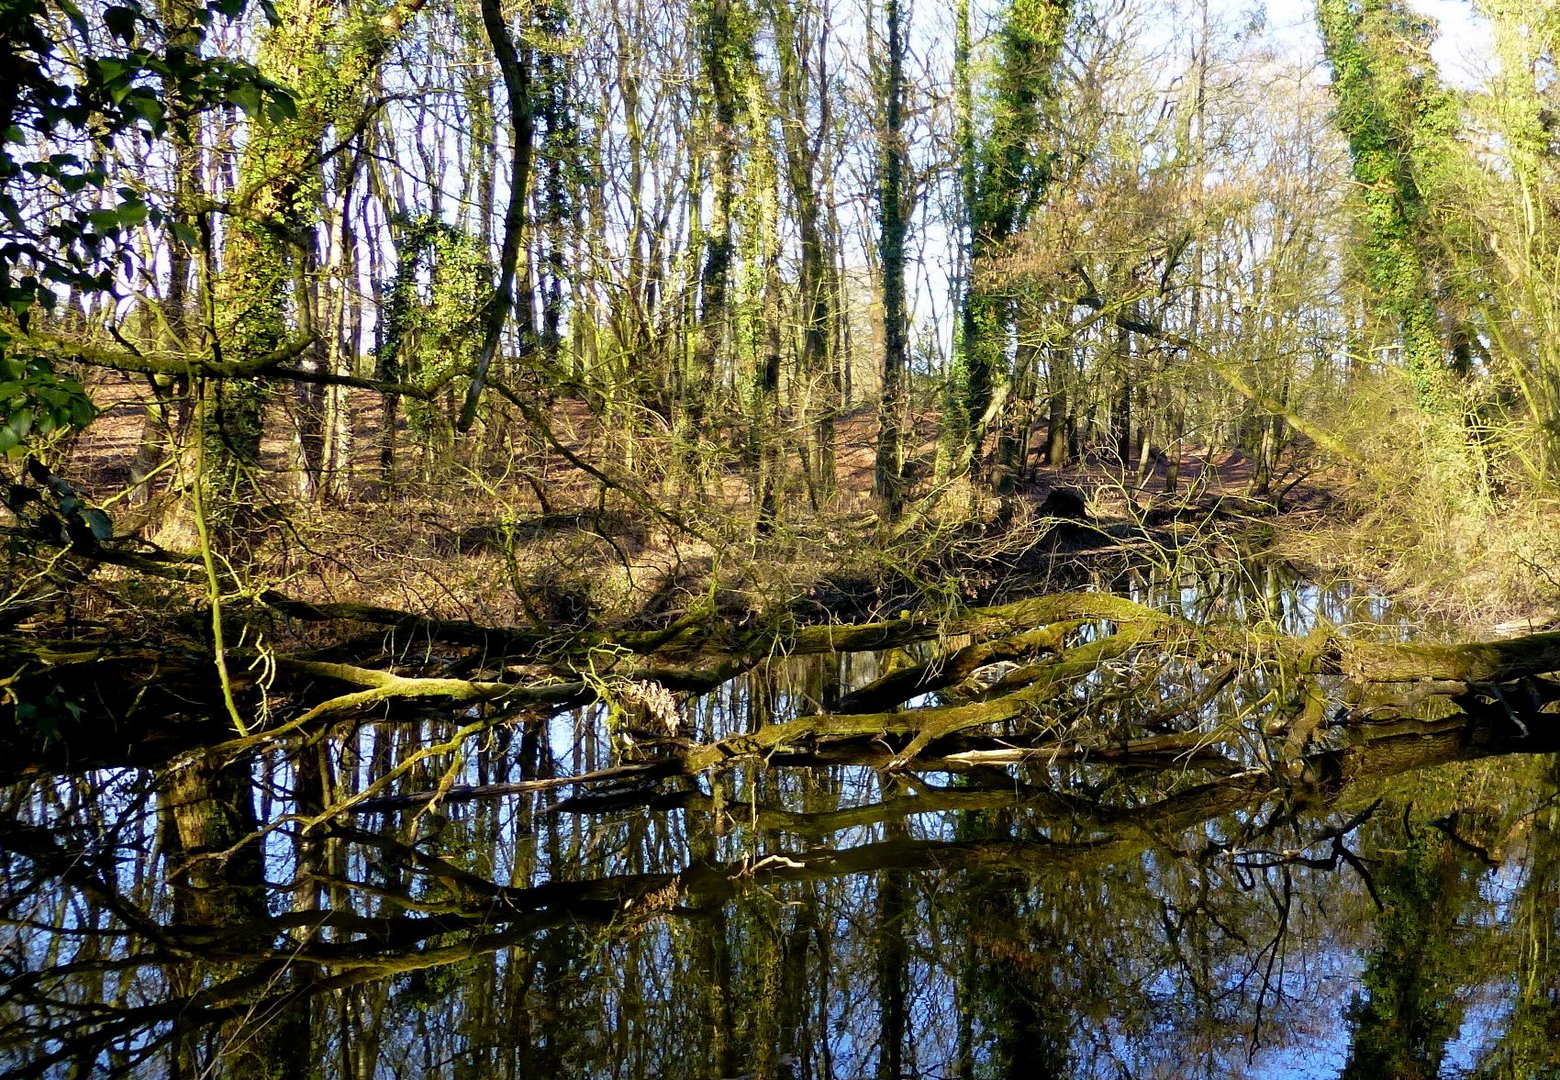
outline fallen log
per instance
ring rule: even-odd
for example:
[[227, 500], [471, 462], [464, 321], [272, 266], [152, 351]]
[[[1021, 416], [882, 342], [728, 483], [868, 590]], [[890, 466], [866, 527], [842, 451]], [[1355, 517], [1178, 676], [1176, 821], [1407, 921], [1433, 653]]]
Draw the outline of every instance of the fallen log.
[[1043, 653], [1055, 654], [1061, 650], [1067, 634], [1078, 626], [1079, 622], [1064, 622], [1021, 633], [968, 645], [929, 661], [891, 672], [843, 697], [833, 711], [844, 713], [878, 711], [899, 705], [913, 697], [956, 686], [968, 679], [980, 669], [997, 663], [1031, 657]]
[[1511, 682], [1521, 678], [1560, 671], [1560, 632], [1553, 631], [1494, 641], [1459, 644], [1421, 643], [1378, 643], [1338, 638], [1338, 669], [1347, 677], [1360, 682], [1410, 682], [1434, 680], [1467, 684]]
[[[450, 714], [483, 705], [494, 723], [522, 723], [598, 700], [632, 681], [686, 694], [706, 692], [769, 659], [894, 647], [941, 638], [948, 645], [930, 659], [847, 693], [828, 713], [791, 719], [695, 746], [668, 742], [659, 752], [676, 755], [676, 771], [694, 775], [744, 760], [878, 741], [888, 768], [907, 769], [932, 746], [966, 734], [1029, 735], [1045, 729], [1058, 697], [1117, 659], [1153, 670], [1152, 656], [1218, 666], [1221, 684], [1165, 697], [1139, 713], [1135, 737], [1180, 736], [1237, 670], [1260, 665], [1290, 689], [1288, 700], [1252, 722], [1254, 737], [1285, 737], [1280, 753], [1298, 754], [1335, 727], [1390, 721], [1431, 723], [1490, 705], [1527, 723], [1548, 724], [1540, 709], [1560, 695], [1560, 684], [1539, 677], [1560, 668], [1560, 632], [1465, 644], [1370, 642], [1321, 631], [1306, 638], [1284, 637], [1268, 626], [1231, 622], [1202, 626], [1108, 593], [1061, 593], [943, 615], [907, 612], [895, 619], [848, 625], [798, 626], [782, 617], [755, 625], [686, 618], [658, 631], [551, 634], [443, 620], [361, 605], [304, 605], [268, 594], [266, 604], [293, 617], [342, 624], [361, 655], [345, 656], [333, 643], [297, 654], [248, 648], [228, 650], [234, 693], [256, 717], [270, 705], [270, 738], [365, 719]], [[118, 763], [139, 763], [231, 738], [207, 646], [197, 639], [135, 642], [46, 640], [13, 636], [0, 642], [1, 692], [14, 708], [0, 712], [0, 780], [39, 768], [74, 771]], [[983, 665], [1042, 656], [1008, 672], [976, 701], [896, 709], [912, 696], [955, 688]], [[1318, 680], [1339, 676], [1355, 688], [1320, 690]], [[389, 627], [390, 635], [361, 636], [362, 623]], [[1068, 645], [1069, 638], [1088, 626], [1093, 639]]]
[[679, 756], [684, 770], [694, 774], [741, 759], [769, 755], [791, 744], [818, 744], [858, 738], [874, 739], [897, 735], [911, 737], [909, 745], [888, 767], [903, 768], [931, 741], [982, 726], [997, 725], [1035, 714], [1039, 703], [1065, 685], [1091, 674], [1104, 660], [1125, 654], [1152, 636], [1148, 627], [1123, 627], [1119, 632], [1069, 649], [1044, 666], [1026, 687], [992, 700], [962, 705], [869, 714], [821, 714], [763, 726], [757, 730], [682, 751]]

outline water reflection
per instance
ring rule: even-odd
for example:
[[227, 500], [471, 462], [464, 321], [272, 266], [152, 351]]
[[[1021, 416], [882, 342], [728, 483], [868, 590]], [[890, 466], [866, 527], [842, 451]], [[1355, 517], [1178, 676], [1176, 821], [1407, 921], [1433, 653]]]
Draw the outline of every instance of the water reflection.
[[1305, 635], [1320, 625], [1387, 639], [1437, 637], [1442, 629], [1406, 612], [1388, 596], [1342, 581], [1321, 584], [1280, 561], [1265, 560], [1240, 562], [1198, 562], [1155, 568], [1130, 567], [1097, 583], [1097, 587], [1173, 612], [1198, 624], [1224, 619], [1267, 624], [1284, 634]]
[[[318, 737], [256, 751], [191, 754], [160, 767], [30, 779], [4, 791], [0, 1068], [27, 1075], [884, 1077], [891, 1076], [1542, 1076], [1560, 1067], [1560, 966], [1552, 947], [1560, 886], [1554, 755], [1510, 755], [1454, 725], [1325, 739], [1280, 768], [1283, 728], [1263, 735], [1266, 718], [1304, 709], [1278, 668], [1218, 654], [1154, 663], [1126, 652], [1103, 660], [1011, 732], [928, 748], [933, 768], [882, 772], [902, 745], [800, 744], [689, 776], [654, 770], [656, 733], [640, 691], [618, 685], [589, 709], [495, 719], [484, 714], [339, 726]], [[812, 713], [959, 646], [946, 642], [884, 653], [772, 661], [678, 710], [692, 739], [705, 744]], [[1404, 623], [1378, 603], [1250, 573], [1198, 584], [1143, 582], [1139, 596], [1201, 619], [1262, 619], [1301, 634], [1319, 617], [1399, 637]], [[928, 709], [981, 700], [990, 690], [960, 682], [914, 699]], [[1048, 751], [1003, 757], [1002, 739], [1033, 727]]]

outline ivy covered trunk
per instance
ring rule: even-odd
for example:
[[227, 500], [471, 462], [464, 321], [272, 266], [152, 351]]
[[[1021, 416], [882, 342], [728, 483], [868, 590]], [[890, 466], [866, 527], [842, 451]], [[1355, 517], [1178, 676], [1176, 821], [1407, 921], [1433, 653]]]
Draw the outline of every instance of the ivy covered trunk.
[[213, 297], [214, 358], [254, 373], [208, 381], [197, 391], [201, 469], [210, 495], [208, 509], [219, 546], [248, 543], [258, 510], [276, 496], [257, 479], [267, 410], [273, 395], [263, 370], [269, 357], [283, 353], [292, 341], [302, 350], [317, 349], [322, 329], [315, 318], [317, 294], [310, 286], [319, 268], [314, 232], [324, 198], [322, 151], [328, 134], [357, 120], [376, 68], [407, 19], [419, 11], [425, 0], [404, 0], [380, 16], [340, 7], [332, 0], [291, 0], [277, 5], [277, 20], [260, 49], [259, 66], [268, 77], [295, 90], [295, 115], [280, 112], [255, 118], [237, 171], [236, 212], [227, 219], [222, 249], [222, 271]]
[[997, 68], [986, 131], [977, 131], [967, 118], [962, 149], [969, 255], [968, 277], [961, 309], [960, 346], [966, 383], [964, 409], [968, 443], [963, 452], [971, 467], [979, 474], [981, 446], [1001, 403], [999, 393], [1010, 377], [1008, 358], [1011, 343], [1013, 308], [1010, 291], [992, 281], [993, 262], [1019, 234], [1045, 195], [1051, 172], [1051, 148], [1046, 145], [1043, 112], [1055, 93], [1054, 69], [1071, 14], [1071, 0], [1015, 0], [1004, 15], [998, 34]]
[[1368, 295], [1383, 323], [1396, 329], [1401, 360], [1422, 406], [1442, 412], [1448, 408], [1448, 351], [1442, 331], [1439, 298], [1443, 284], [1437, 272], [1438, 227], [1433, 212], [1435, 170], [1445, 168], [1459, 122], [1456, 101], [1419, 57], [1428, 52], [1431, 28], [1401, 0], [1319, 0], [1318, 19], [1338, 101], [1337, 122], [1348, 139], [1361, 212], [1361, 256]]
[[904, 501], [903, 464], [903, 424], [905, 383], [908, 375], [907, 324], [905, 285], [906, 199], [904, 188], [903, 104], [905, 36], [899, 0], [889, 0], [886, 11], [888, 46], [888, 71], [885, 92], [885, 124], [880, 146], [881, 176], [879, 197], [880, 247], [885, 348], [882, 366], [882, 392], [879, 413], [880, 434], [875, 461], [874, 490], [886, 521], [899, 517]]

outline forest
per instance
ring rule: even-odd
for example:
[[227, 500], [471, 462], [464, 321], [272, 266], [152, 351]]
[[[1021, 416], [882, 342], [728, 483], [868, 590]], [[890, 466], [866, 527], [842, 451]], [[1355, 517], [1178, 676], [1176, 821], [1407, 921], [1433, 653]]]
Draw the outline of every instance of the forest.
[[1560, 6], [1541, 0], [1003, 0], [0, 0], [0, 1072], [8, 1076], [367, 1077], [1543, 1077], [1560, 1068]]

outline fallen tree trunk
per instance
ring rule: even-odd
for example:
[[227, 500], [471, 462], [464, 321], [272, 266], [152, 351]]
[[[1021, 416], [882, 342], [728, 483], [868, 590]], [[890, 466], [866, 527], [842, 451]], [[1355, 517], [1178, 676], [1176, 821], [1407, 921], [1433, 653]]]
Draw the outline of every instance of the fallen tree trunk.
[[1467, 684], [1483, 684], [1509, 682], [1532, 676], [1560, 671], [1560, 632], [1545, 632], [1497, 641], [1460, 644], [1418, 643], [1376, 643], [1340, 639], [1338, 669], [1350, 679], [1362, 682], [1411, 682], [1435, 680]]
[[969, 645], [926, 662], [891, 672], [845, 696], [833, 711], [843, 713], [878, 711], [900, 705], [914, 697], [957, 686], [986, 666], [1047, 653], [1054, 654], [1062, 649], [1067, 633], [1078, 626], [1078, 622], [1066, 622]]
[[[1330, 634], [1290, 639], [1262, 627], [1227, 622], [1202, 626], [1109, 594], [1085, 592], [1050, 595], [944, 615], [908, 612], [896, 619], [849, 625], [798, 626], [784, 617], [745, 625], [686, 617], [655, 631], [552, 633], [435, 619], [366, 605], [307, 605], [266, 594], [272, 612], [342, 628], [335, 642], [303, 652], [230, 650], [227, 658], [239, 704], [253, 715], [275, 718], [259, 737], [276, 739], [370, 717], [452, 716], [479, 706], [492, 724], [523, 724], [604, 699], [635, 683], [689, 695], [706, 692], [768, 660], [943, 641], [930, 658], [846, 693], [831, 712], [793, 718], [695, 745], [671, 738], [637, 750], [674, 761], [673, 771], [695, 774], [750, 758], [879, 748], [883, 768], [958, 767], [952, 753], [966, 754], [965, 767], [1026, 760], [1034, 739], [1055, 727], [1059, 701], [1116, 663], [1147, 673], [1169, 662], [1218, 667], [1219, 678], [1161, 698], [1139, 716], [1131, 739], [1186, 735], [1237, 671], [1267, 665], [1300, 696], [1273, 703], [1247, 726], [1259, 737], [1286, 736], [1283, 753], [1298, 754], [1332, 727], [1393, 720], [1432, 722], [1493, 703], [1525, 724], [1548, 724], [1540, 710], [1560, 694], [1560, 686], [1534, 678], [1560, 668], [1560, 633], [1465, 645], [1369, 642]], [[0, 643], [10, 717], [0, 722], [1, 780], [40, 768], [76, 771], [119, 763], [151, 763], [183, 750], [232, 739], [206, 645], [198, 640], [147, 642], [32, 640], [13, 636]], [[896, 709], [909, 698], [958, 687], [993, 662], [1029, 659], [996, 679], [983, 700]], [[1009, 749], [951, 744], [952, 738], [976, 736], [1025, 740]], [[1355, 689], [1322, 690], [1317, 680], [1340, 676]], [[1056, 733], [1080, 745], [1105, 746], [1099, 736]], [[371, 636], [354, 629], [366, 623], [387, 629]], [[235, 625], [232, 639], [260, 635]], [[286, 639], [267, 625], [268, 640]]]

